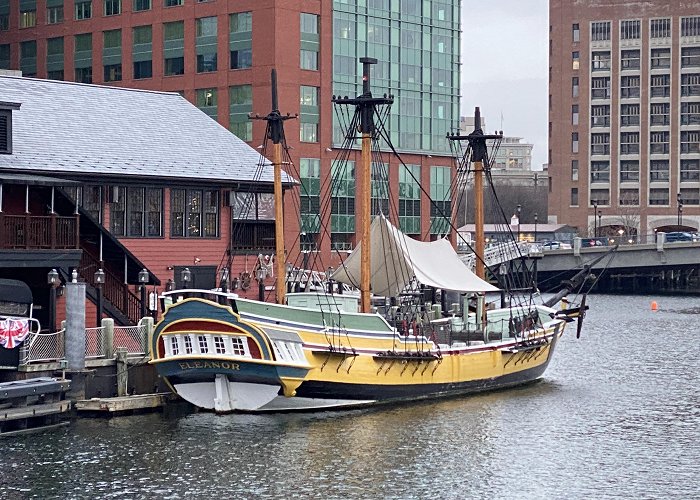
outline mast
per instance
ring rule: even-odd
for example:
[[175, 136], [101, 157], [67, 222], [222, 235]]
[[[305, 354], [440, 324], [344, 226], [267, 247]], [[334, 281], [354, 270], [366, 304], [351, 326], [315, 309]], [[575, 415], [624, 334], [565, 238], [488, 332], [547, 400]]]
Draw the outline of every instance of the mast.
[[334, 97], [333, 102], [337, 104], [343, 104], [354, 105], [359, 116], [359, 130], [362, 142], [361, 166], [360, 203], [361, 268], [360, 291], [361, 299], [360, 304], [361, 312], [371, 312], [371, 267], [370, 256], [371, 252], [370, 237], [371, 213], [371, 143], [375, 133], [374, 115], [377, 105], [389, 104], [393, 103], [393, 96], [378, 98], [372, 98], [370, 80], [370, 67], [378, 61], [374, 58], [364, 57], [359, 59], [363, 66], [363, 94], [354, 99]]

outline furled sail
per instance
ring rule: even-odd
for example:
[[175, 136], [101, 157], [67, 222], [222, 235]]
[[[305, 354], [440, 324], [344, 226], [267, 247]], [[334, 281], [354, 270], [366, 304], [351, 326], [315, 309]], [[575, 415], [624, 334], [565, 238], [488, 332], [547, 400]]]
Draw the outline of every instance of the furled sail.
[[[408, 237], [391, 224], [383, 214], [374, 218], [370, 228], [371, 256], [371, 289], [374, 294], [384, 296], [397, 296], [414, 277], [419, 283], [436, 288], [464, 292], [491, 292], [499, 289], [474, 275], [461, 261], [447, 238], [431, 242], [421, 242]], [[359, 244], [356, 249], [332, 275], [332, 279], [357, 287], [360, 282], [361, 249]]]

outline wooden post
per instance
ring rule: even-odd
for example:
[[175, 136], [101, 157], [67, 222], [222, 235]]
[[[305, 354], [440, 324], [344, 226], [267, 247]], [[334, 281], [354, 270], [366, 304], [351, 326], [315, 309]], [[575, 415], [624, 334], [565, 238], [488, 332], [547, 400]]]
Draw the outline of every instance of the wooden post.
[[371, 137], [369, 133], [363, 133], [362, 140], [361, 196], [360, 205], [361, 235], [361, 282], [360, 286], [361, 296], [361, 312], [369, 313], [371, 308], [371, 297], [370, 282], [371, 270], [370, 255], [371, 251], [370, 236], [371, 212]]
[[476, 258], [475, 267], [476, 275], [483, 280], [485, 278], [484, 255], [485, 242], [484, 227], [483, 185], [483, 176], [484, 170], [482, 161], [476, 161], [474, 164], [474, 175], [475, 183], [474, 188], [475, 210], [475, 245], [474, 249]]
[[273, 145], [274, 180], [275, 218], [275, 231], [276, 255], [275, 259], [276, 269], [276, 298], [278, 304], [285, 304], [286, 263], [284, 241], [283, 208], [283, 198], [281, 174], [282, 159], [281, 148], [281, 143], [277, 143]]
[[114, 356], [114, 320], [111, 318], [103, 318], [101, 324], [103, 328], [103, 343], [104, 341], [103, 351], [106, 359], [112, 359]]
[[128, 382], [127, 349], [123, 347], [120, 347], [116, 349], [115, 357], [116, 356], [117, 391], [117, 395], [120, 397], [128, 395]]

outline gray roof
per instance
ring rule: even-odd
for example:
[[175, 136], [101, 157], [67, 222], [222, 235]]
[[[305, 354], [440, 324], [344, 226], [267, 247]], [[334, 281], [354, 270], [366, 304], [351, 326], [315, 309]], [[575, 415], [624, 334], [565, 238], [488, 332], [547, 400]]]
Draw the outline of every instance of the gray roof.
[[98, 176], [116, 176], [120, 178], [159, 178], [165, 181], [199, 181], [229, 184], [240, 182], [273, 182], [273, 172], [268, 160], [260, 170], [260, 153], [238, 138], [178, 94], [0, 75], [0, 101], [20, 103], [22, 108], [13, 112], [13, 155], [0, 155], [0, 169], [10, 169], [18, 173], [47, 173], [71, 177]]

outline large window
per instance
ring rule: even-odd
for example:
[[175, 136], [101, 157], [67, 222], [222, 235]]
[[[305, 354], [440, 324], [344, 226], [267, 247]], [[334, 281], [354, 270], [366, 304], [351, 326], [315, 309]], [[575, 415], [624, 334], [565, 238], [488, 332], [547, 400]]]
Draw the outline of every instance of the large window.
[[399, 171], [399, 221], [401, 230], [407, 234], [415, 234], [417, 235], [421, 233], [421, 194], [419, 186], [420, 180], [420, 165], [401, 165]]
[[650, 169], [650, 182], [664, 182], [669, 180], [669, 160], [651, 160], [649, 165]]
[[610, 133], [591, 133], [591, 155], [610, 155]]
[[620, 162], [620, 182], [639, 182], [639, 160], [624, 160]]
[[92, 0], [81, 1], [75, 0], [75, 19], [78, 20], [90, 19], [92, 16]]
[[213, 72], [217, 70], [217, 18], [213, 16], [209, 17], [196, 19], [196, 47], [197, 73]]
[[133, 75], [134, 79], [152, 78], [152, 25], [133, 27], [132, 43]]
[[104, 15], [107, 16], [117, 15], [121, 13], [121, 0], [104, 0]]
[[316, 241], [316, 236], [320, 231], [320, 215], [321, 211], [320, 204], [320, 159], [310, 158], [300, 158], [300, 180], [301, 184], [300, 199], [300, 232], [306, 236], [305, 242], [301, 242], [306, 246], [301, 250], [308, 251], [318, 250], [315, 245]]
[[150, 10], [152, 7], [152, 0], [133, 0], [133, 10], [134, 12]]
[[591, 107], [591, 127], [610, 127], [610, 105], [597, 105]]
[[681, 131], [681, 137], [680, 141], [681, 149], [681, 153], [700, 153], [700, 131]]
[[333, 161], [331, 177], [334, 181], [331, 186], [331, 245], [333, 250], [352, 250], [352, 237], [355, 231], [355, 161]]
[[633, 50], [621, 50], [621, 70], [636, 70], [640, 69], [640, 50], [637, 49]]
[[47, 24], [56, 24], [64, 22], [64, 9], [63, 5], [59, 5], [55, 6], [47, 6], [47, 16], [46, 20]]
[[639, 206], [639, 192], [638, 188], [631, 189], [627, 188], [625, 189], [620, 189], [619, 200], [619, 205], [624, 206]]
[[171, 189], [171, 236], [196, 238], [203, 237], [219, 237], [219, 192], [215, 190]]
[[654, 69], [666, 68], [670, 68], [671, 64], [671, 48], [651, 48], [651, 68]]
[[681, 68], [695, 68], [700, 67], [700, 47], [686, 47], [681, 49]]
[[682, 159], [680, 165], [680, 180], [683, 182], [697, 182], [700, 178], [700, 160], [696, 159]]
[[621, 132], [620, 135], [620, 154], [639, 154], [639, 132]]
[[640, 20], [622, 20], [620, 27], [620, 39], [626, 40], [639, 39], [641, 31], [641, 26]]
[[658, 126], [661, 125], [669, 125], [670, 121], [670, 103], [650, 103], [650, 125]]
[[671, 38], [671, 18], [665, 18], [663, 19], [654, 19], [650, 20], [650, 34], [651, 38]]
[[92, 218], [98, 223], [102, 223], [102, 187], [95, 185], [86, 185], [78, 187], [64, 187], [63, 189], [71, 200], [79, 206]]
[[638, 126], [640, 123], [640, 104], [622, 104], [620, 110], [621, 122], [621, 126]]
[[640, 98], [640, 78], [637, 74], [633, 76], [622, 76], [620, 82], [621, 91], [620, 98]]
[[230, 61], [230, 69], [243, 69], [252, 67], [252, 12], [231, 13], [229, 20], [229, 39]]
[[126, 237], [163, 237], [162, 225], [163, 215], [163, 190], [158, 188], [128, 187], [115, 187], [114, 190], [110, 213], [111, 232], [117, 236]]
[[203, 89], [195, 89], [195, 105], [209, 116], [216, 120], [218, 112], [217, 99], [217, 88], [207, 88]]
[[684, 97], [696, 96], [700, 96], [700, 74], [681, 74], [681, 95]]
[[683, 17], [681, 20], [681, 36], [700, 36], [700, 17]]
[[610, 163], [607, 161], [592, 161], [591, 164], [591, 169], [590, 173], [591, 179], [591, 183], [608, 183], [610, 180]]
[[319, 122], [320, 113], [318, 104], [319, 98], [319, 88], [310, 86], [300, 86], [300, 142], [318, 142]]
[[611, 58], [610, 51], [593, 51], [591, 57], [591, 67], [592, 71], [609, 71], [611, 66]]
[[610, 77], [596, 77], [591, 79], [591, 97], [593, 100], [602, 99], [610, 99], [611, 95], [610, 82]]
[[651, 188], [649, 191], [649, 205], [654, 205], [658, 206], [669, 205], [669, 193], [668, 188]]
[[669, 154], [669, 131], [651, 131], [650, 134], [650, 154]]
[[430, 234], [440, 236], [448, 233], [452, 215], [451, 208], [451, 194], [450, 190], [451, 180], [451, 171], [450, 167], [434, 166], [430, 168], [430, 195], [432, 200], [430, 213], [431, 217]]
[[252, 112], [252, 85], [247, 85], [239, 85], [230, 87], [229, 92], [229, 130], [243, 141], [252, 141], [252, 122], [247, 115]]
[[300, 65], [301, 69], [312, 70], [318, 70], [318, 54], [320, 46], [319, 29], [319, 15], [308, 13], [300, 13], [300, 34], [301, 38], [300, 59]]
[[610, 40], [611, 30], [611, 23], [606, 21], [602, 22], [595, 22], [591, 23], [591, 40], [596, 41], [606, 41]]
[[681, 102], [681, 125], [700, 125], [700, 102]]
[[37, 18], [36, 3], [32, 3], [34, 4], [21, 5], [20, 7], [19, 28], [26, 28], [35, 27]]
[[650, 97], [670, 97], [670, 75], [666, 74], [661, 75], [651, 75], [651, 82]]
[[180, 75], [184, 74], [184, 21], [176, 21], [172, 22], [164, 23], [163, 28], [164, 50], [164, 75], [169, 76]]

